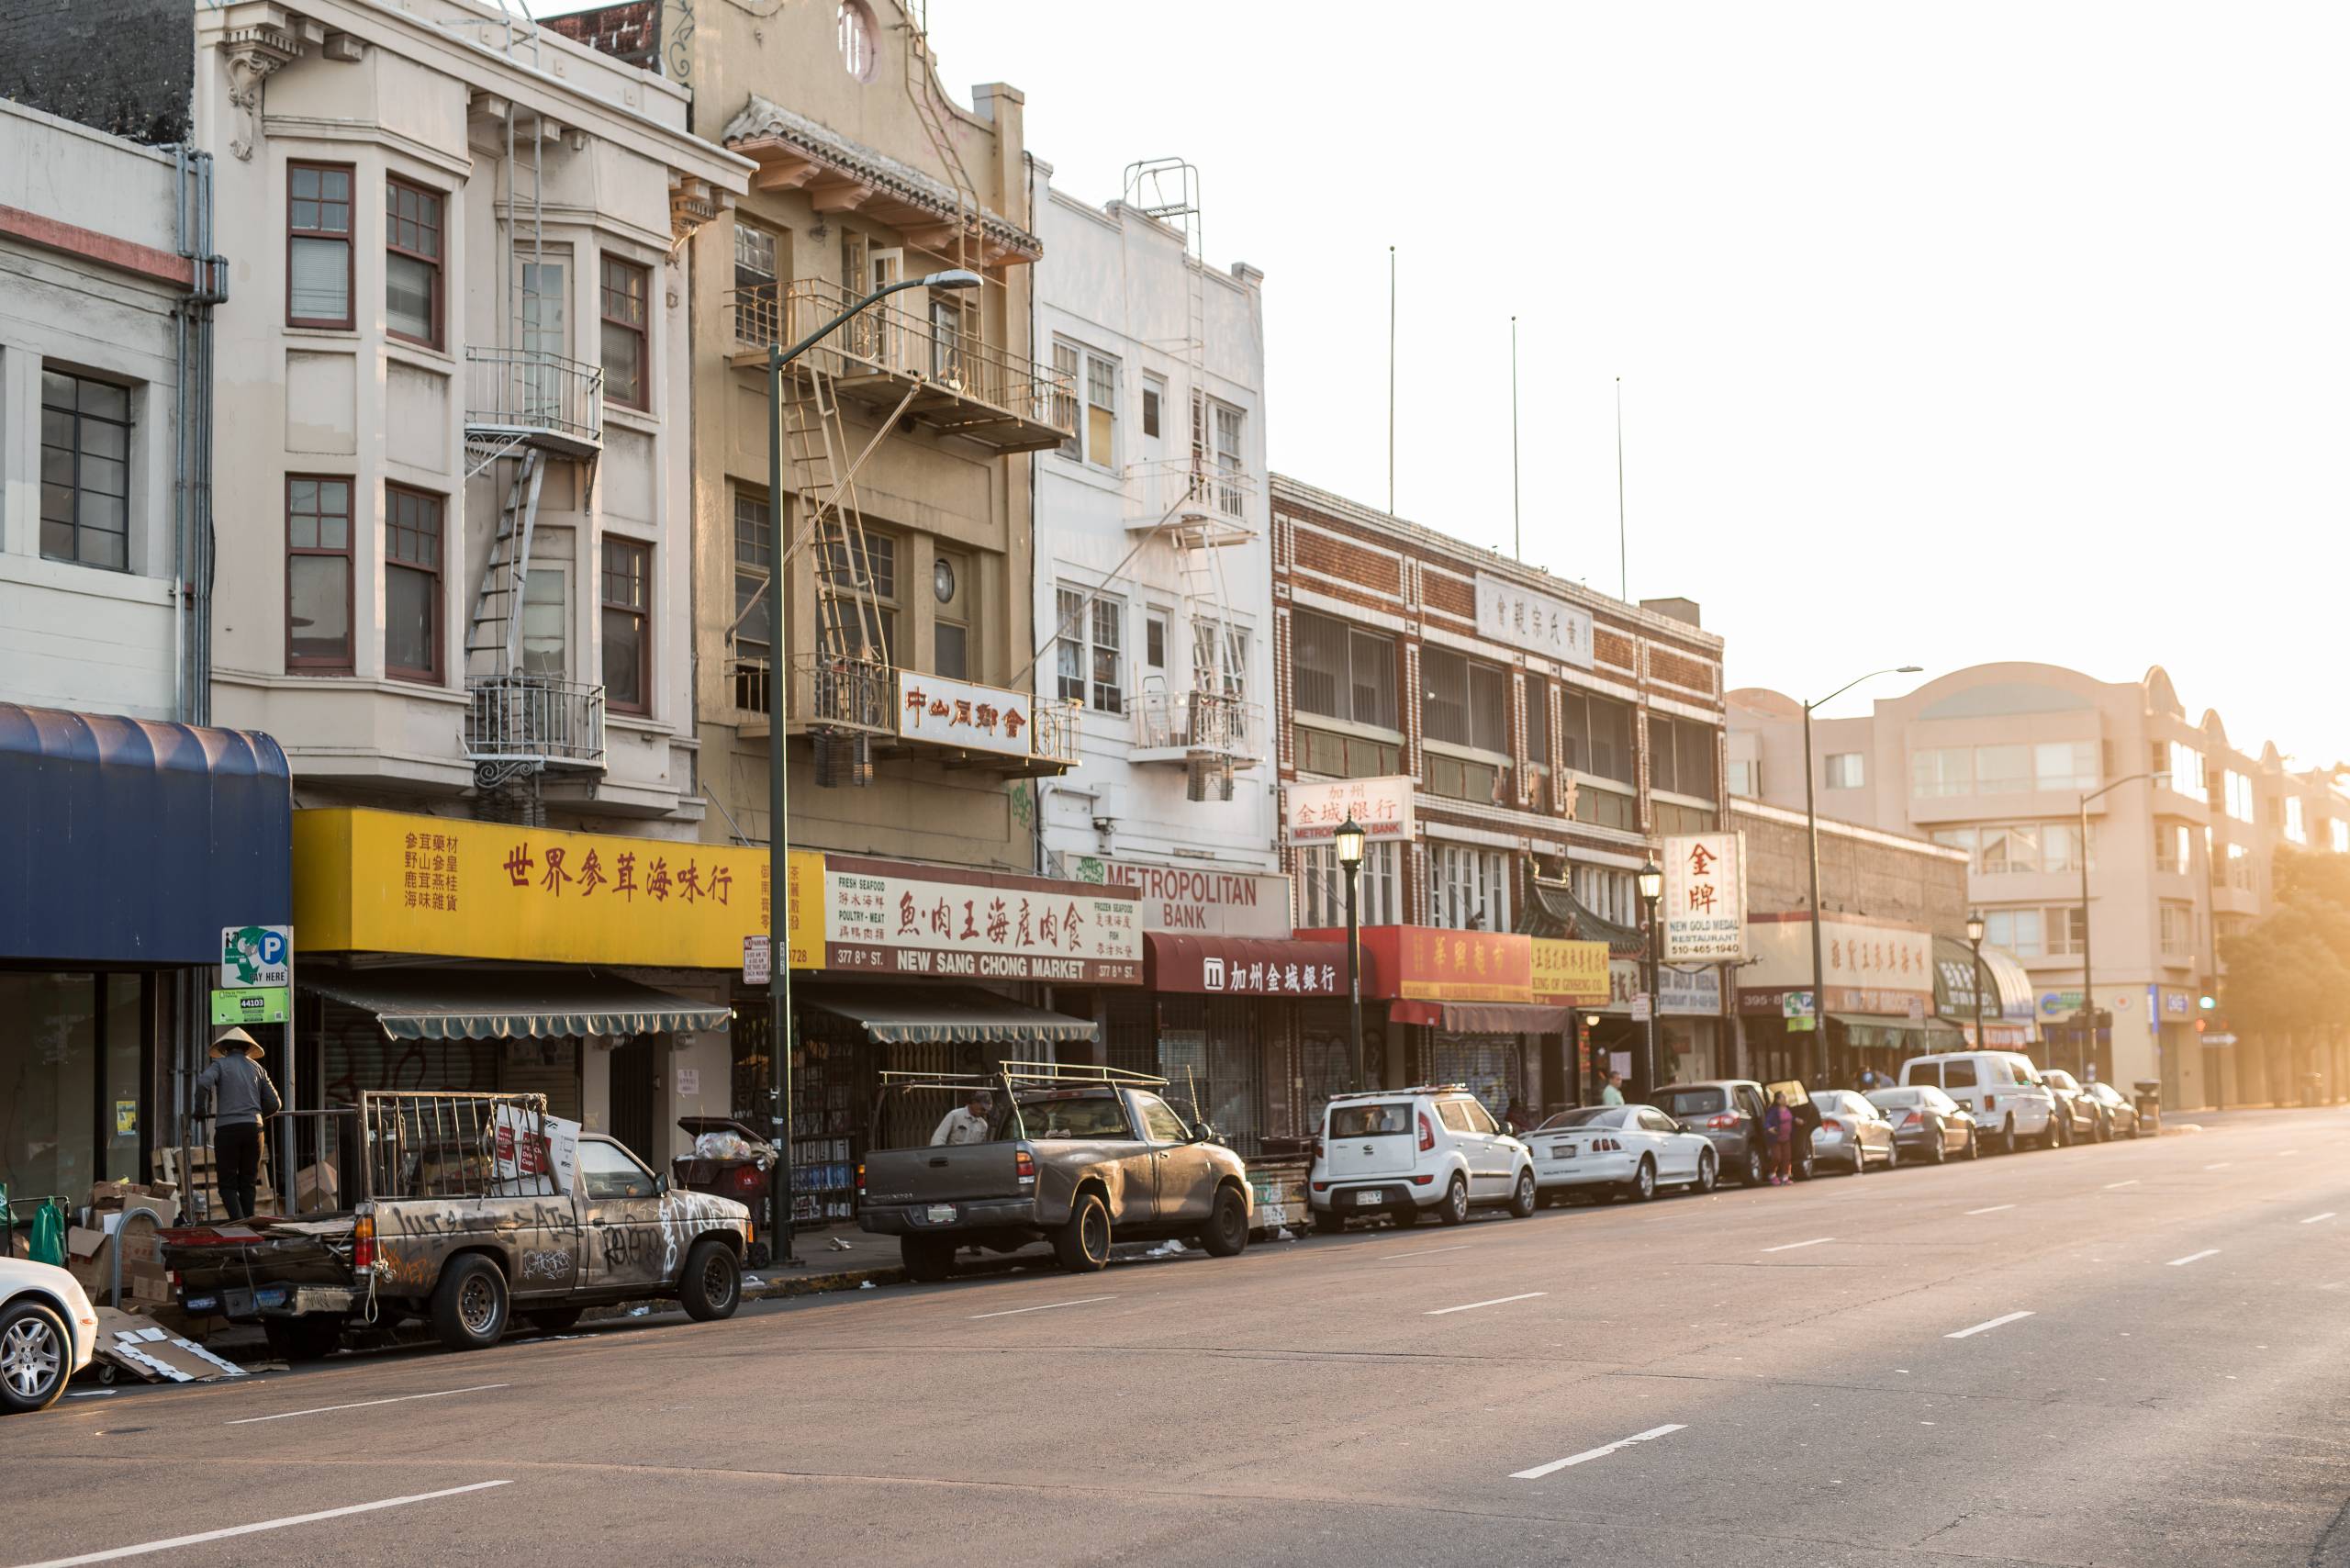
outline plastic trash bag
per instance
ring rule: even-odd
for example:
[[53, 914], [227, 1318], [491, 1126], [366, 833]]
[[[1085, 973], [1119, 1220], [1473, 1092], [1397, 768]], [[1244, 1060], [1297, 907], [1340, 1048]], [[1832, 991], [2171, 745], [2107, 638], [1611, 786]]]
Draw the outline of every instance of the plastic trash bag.
[[44, 1203], [34, 1214], [31, 1226], [28, 1251], [32, 1260], [62, 1268], [65, 1262], [64, 1234], [64, 1211], [61, 1204]]

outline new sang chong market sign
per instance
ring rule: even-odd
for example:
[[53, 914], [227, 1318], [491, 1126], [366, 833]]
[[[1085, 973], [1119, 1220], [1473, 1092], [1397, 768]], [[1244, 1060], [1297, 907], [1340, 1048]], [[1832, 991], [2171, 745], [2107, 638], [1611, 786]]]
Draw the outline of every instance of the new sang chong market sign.
[[1125, 889], [826, 856], [825, 967], [835, 971], [978, 980], [1029, 980], [1095, 984], [1141, 984], [1142, 942], [1136, 897]]

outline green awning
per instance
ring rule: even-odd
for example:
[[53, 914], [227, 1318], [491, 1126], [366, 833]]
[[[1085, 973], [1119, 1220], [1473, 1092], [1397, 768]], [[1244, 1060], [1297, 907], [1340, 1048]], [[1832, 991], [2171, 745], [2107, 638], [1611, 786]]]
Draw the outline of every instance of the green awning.
[[429, 1040], [606, 1037], [729, 1029], [733, 1008], [688, 1001], [626, 979], [585, 969], [498, 970], [397, 970], [297, 976], [299, 986], [371, 1014], [391, 1039]]
[[879, 1045], [969, 1042], [992, 1045], [1035, 1042], [1091, 1043], [1098, 1037], [1094, 1021], [1058, 1014], [984, 992], [952, 991], [938, 993], [868, 992], [805, 998], [801, 1005], [861, 1026], [869, 1041]]

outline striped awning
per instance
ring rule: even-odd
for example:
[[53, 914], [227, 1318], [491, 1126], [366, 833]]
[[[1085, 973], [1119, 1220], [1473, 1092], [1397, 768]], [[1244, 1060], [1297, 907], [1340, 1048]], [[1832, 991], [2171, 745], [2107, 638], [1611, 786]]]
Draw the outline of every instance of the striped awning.
[[695, 1002], [617, 976], [582, 968], [559, 969], [395, 971], [297, 975], [299, 986], [373, 1014], [390, 1039], [431, 1040], [618, 1037], [729, 1029], [733, 1008]]
[[1092, 1042], [1099, 1033], [1094, 1021], [1052, 1013], [989, 993], [952, 991], [933, 994], [899, 992], [806, 993], [800, 1004], [810, 1010], [826, 1013], [861, 1027], [870, 1042], [880, 1045], [968, 1042], [993, 1045], [1041, 1042], [1077, 1043]]

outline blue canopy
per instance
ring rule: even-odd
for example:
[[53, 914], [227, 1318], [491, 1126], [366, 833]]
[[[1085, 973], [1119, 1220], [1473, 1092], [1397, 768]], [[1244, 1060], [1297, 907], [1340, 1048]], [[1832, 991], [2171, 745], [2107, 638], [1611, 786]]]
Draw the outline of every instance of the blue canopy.
[[223, 926], [291, 924], [291, 780], [285, 753], [268, 734], [0, 703], [0, 958], [45, 960], [66, 966], [110, 964], [195, 965], [218, 961]]

